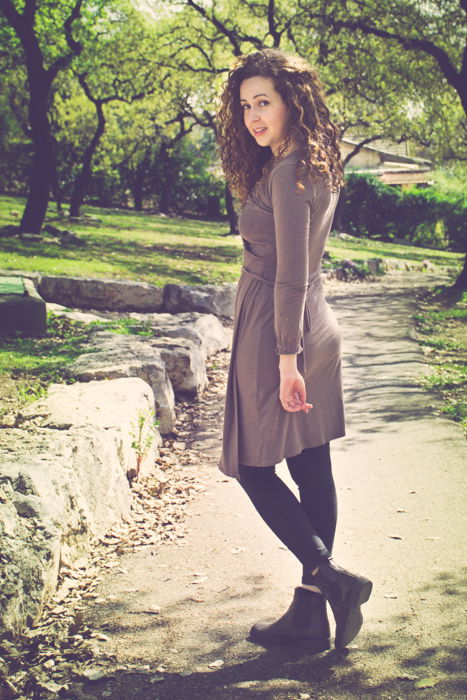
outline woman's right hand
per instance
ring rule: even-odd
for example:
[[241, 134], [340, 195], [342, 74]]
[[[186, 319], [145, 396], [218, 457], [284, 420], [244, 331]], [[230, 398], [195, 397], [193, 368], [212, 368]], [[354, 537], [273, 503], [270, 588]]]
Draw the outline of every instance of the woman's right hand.
[[301, 374], [296, 370], [294, 371], [280, 371], [280, 386], [279, 399], [282, 405], [283, 409], [289, 412], [297, 412], [303, 410], [306, 414], [314, 406], [306, 401], [306, 388], [304, 380]]

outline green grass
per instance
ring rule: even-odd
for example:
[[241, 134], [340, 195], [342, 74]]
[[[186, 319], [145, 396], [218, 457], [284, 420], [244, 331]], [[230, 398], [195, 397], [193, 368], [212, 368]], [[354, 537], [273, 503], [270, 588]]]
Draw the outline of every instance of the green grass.
[[0, 420], [13, 408], [17, 409], [45, 394], [48, 386], [52, 383], [71, 383], [75, 381], [67, 376], [65, 369], [78, 356], [91, 350], [87, 344], [90, 329], [94, 326], [101, 326], [110, 331], [121, 334], [152, 335], [149, 323], [136, 321], [130, 317], [113, 321], [86, 323], [75, 321], [48, 313], [46, 334], [42, 337], [22, 337], [20, 333], [15, 336], [0, 338], [0, 386], [5, 388], [4, 392], [0, 391]]
[[443, 413], [461, 423], [467, 435], [467, 293], [441, 287], [424, 294], [419, 302], [419, 311], [414, 317], [419, 341], [424, 351], [425, 359], [432, 372], [421, 381], [427, 388], [437, 391], [444, 400]]
[[[240, 237], [226, 236], [228, 224], [91, 207], [84, 207], [82, 212], [92, 218], [84, 223], [69, 222], [66, 218], [59, 219], [50, 207], [47, 222], [61, 228], [69, 228], [86, 242], [86, 247], [66, 247], [51, 241], [26, 243], [14, 238], [0, 238], [0, 269], [68, 276], [139, 280], [162, 286], [167, 283], [198, 284], [234, 282], [238, 279], [242, 257], [242, 243]], [[462, 255], [448, 252], [386, 243], [364, 239], [344, 240], [330, 236], [327, 247], [333, 262], [348, 258], [360, 263], [375, 257], [403, 260], [411, 264], [421, 264], [424, 260], [454, 270], [460, 267]], [[22, 198], [0, 197], [0, 226], [18, 223], [24, 203]]]

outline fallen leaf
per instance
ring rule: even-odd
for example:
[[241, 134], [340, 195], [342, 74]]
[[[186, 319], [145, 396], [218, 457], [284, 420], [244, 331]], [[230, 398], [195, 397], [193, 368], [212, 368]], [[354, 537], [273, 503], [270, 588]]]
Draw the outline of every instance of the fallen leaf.
[[150, 683], [153, 683], [162, 682], [166, 679], [162, 676], [158, 675], [159, 676], [154, 676], [150, 679]]
[[424, 678], [419, 680], [414, 683], [414, 688], [420, 689], [433, 687], [439, 682], [438, 679], [432, 678]]
[[403, 537], [396, 535], [390, 535], [388, 536], [392, 539], [401, 540], [403, 539]]
[[53, 693], [57, 693], [61, 691], [63, 689], [67, 689], [65, 688], [69, 687], [63, 684], [59, 684], [52, 681], [39, 681], [38, 684], [39, 687]]
[[188, 671], [184, 671], [179, 674], [182, 677], [187, 677], [192, 675], [193, 673], [193, 671], [187, 670]]
[[102, 633], [97, 633], [94, 637], [100, 641], [110, 641], [110, 637]]
[[106, 673], [103, 669], [89, 668], [89, 669], [82, 670], [81, 675], [85, 677], [89, 680], [91, 681], [95, 681], [105, 677]]
[[217, 668], [221, 667], [224, 663], [225, 662], [221, 659], [218, 659], [208, 665], [211, 668]]
[[403, 675], [399, 675], [397, 678], [401, 680], [411, 680], [415, 681], [419, 679], [420, 678], [416, 675], [408, 674], [401, 674]]

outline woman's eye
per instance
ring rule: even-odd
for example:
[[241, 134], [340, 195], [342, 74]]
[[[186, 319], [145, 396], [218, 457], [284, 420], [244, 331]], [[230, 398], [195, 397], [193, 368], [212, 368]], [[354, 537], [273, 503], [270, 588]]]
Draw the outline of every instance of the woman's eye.
[[243, 104], [242, 106], [241, 104], [241, 109], [245, 111], [246, 111], [247, 108], [249, 108], [249, 105], [245, 104]]
[[269, 104], [270, 103], [266, 100], [263, 100], [259, 102], [260, 106], [265, 106]]

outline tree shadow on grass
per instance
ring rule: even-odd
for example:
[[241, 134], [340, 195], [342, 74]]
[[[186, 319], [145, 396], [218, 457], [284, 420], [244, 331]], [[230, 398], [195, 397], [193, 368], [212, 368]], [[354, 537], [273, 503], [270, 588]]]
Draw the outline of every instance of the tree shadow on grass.
[[[149, 281], [158, 285], [158, 279], [172, 278], [174, 282], [189, 284], [206, 284], [207, 271], [206, 265], [213, 262], [231, 264], [238, 262], [240, 267], [241, 252], [238, 247], [221, 245], [203, 246], [183, 246], [176, 243], [172, 245], [145, 244], [132, 240], [126, 241], [108, 236], [93, 236], [89, 244], [82, 248], [67, 248], [51, 243], [36, 243], [25, 244], [13, 238], [2, 243], [2, 252], [19, 255], [38, 261], [60, 261], [61, 266], [68, 261], [77, 265], [88, 262], [94, 266], [97, 260], [110, 267], [108, 272], [99, 274], [77, 267], [77, 272], [70, 271], [64, 274], [71, 276], [107, 277], [113, 275], [117, 278]], [[209, 271], [209, 277], [220, 282], [233, 275], [220, 268], [213, 267]], [[196, 264], [205, 266], [202, 270], [196, 268]], [[235, 272], [234, 279], [239, 276]]]

